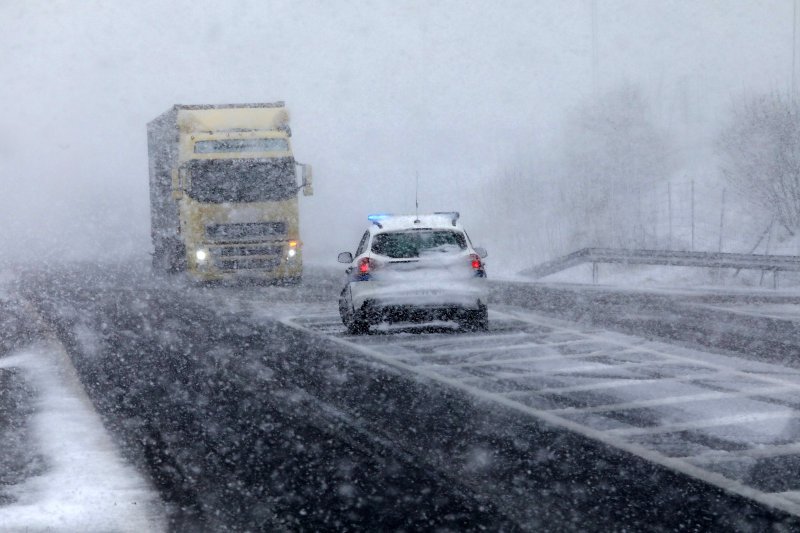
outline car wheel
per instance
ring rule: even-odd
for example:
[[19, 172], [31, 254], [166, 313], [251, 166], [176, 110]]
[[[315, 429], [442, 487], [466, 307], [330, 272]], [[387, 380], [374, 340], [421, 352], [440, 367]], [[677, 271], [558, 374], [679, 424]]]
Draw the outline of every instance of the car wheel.
[[339, 299], [339, 312], [343, 323], [346, 327], [349, 334], [354, 335], [358, 335], [367, 333], [369, 329], [369, 323], [365, 318], [363, 312], [359, 311], [357, 312], [353, 310], [352, 305], [346, 296], [348, 290], [346, 286], [342, 292]]
[[354, 335], [360, 335], [368, 333], [369, 329], [369, 323], [361, 317], [357, 313], [350, 322], [346, 324], [347, 330], [349, 334]]
[[486, 305], [480, 303], [478, 310], [464, 311], [460, 320], [460, 327], [465, 330], [470, 331], [484, 331], [488, 330], [488, 309]]
[[342, 291], [339, 298], [338, 305], [340, 317], [344, 325], [347, 325], [351, 318], [352, 314], [352, 309], [346, 297], [347, 287], [345, 287]]

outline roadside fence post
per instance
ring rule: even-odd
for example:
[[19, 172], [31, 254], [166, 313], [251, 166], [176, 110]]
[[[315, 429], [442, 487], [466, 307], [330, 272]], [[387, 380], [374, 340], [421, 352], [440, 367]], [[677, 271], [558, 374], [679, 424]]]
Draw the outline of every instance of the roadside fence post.
[[667, 185], [668, 201], [668, 245], [667, 247], [670, 251], [672, 248], [673, 222], [672, 207], [671, 182], [668, 181]]
[[691, 251], [695, 251], [695, 187], [694, 178], [691, 181]]

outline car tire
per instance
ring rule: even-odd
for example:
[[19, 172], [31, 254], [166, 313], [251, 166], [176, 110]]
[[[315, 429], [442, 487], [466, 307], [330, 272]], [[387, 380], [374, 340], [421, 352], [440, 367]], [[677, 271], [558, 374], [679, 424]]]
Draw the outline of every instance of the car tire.
[[352, 335], [360, 335], [368, 333], [369, 329], [369, 323], [361, 317], [356, 314], [351, 321], [349, 321], [346, 325], [348, 333]]
[[339, 312], [343, 323], [347, 329], [348, 333], [352, 335], [358, 335], [367, 333], [369, 329], [369, 324], [362, 311], [355, 311], [346, 297], [347, 287], [344, 288], [339, 299]]
[[352, 315], [352, 309], [346, 297], [347, 287], [345, 287], [342, 291], [339, 298], [338, 305], [339, 314], [343, 324], [347, 325]]
[[460, 320], [459, 321], [461, 329], [468, 331], [488, 331], [488, 310], [487, 306], [483, 304], [479, 304], [479, 308], [476, 310], [464, 311]]

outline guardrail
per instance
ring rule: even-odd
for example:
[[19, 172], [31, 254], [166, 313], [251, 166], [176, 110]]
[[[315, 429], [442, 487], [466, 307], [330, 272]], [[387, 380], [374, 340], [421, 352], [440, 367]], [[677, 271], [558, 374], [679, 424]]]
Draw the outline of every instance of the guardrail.
[[653, 265], [686, 266], [714, 268], [750, 269], [773, 272], [786, 271], [800, 272], [800, 256], [742, 254], [730, 253], [624, 249], [594, 248], [585, 248], [562, 257], [535, 266], [520, 273], [538, 279], [580, 264], [593, 263], [593, 281], [597, 282], [597, 264], [602, 263], [611, 263], [637, 265]]

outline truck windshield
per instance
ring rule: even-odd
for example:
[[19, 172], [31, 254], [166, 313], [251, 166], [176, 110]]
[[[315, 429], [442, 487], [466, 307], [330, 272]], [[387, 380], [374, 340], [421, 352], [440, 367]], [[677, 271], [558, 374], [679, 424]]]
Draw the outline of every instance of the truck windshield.
[[294, 158], [277, 158], [273, 159], [226, 159], [192, 160], [186, 164], [190, 179], [190, 185], [187, 192], [190, 197], [198, 201], [210, 203], [276, 201], [292, 198], [297, 193]]
[[196, 141], [194, 148], [195, 153], [214, 153], [237, 152], [284, 152], [289, 150], [288, 140], [283, 138], [263, 138], [259, 139], [232, 139], [212, 140]]

